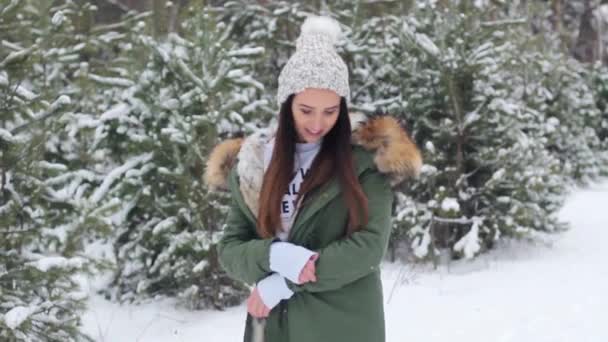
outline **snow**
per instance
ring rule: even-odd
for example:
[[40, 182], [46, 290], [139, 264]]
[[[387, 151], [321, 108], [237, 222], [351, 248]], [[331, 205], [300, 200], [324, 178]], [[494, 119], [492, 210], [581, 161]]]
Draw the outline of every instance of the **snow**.
[[175, 226], [177, 222], [177, 218], [175, 217], [170, 217], [165, 219], [160, 222], [153, 228], [152, 233], [153, 235], [157, 235]]
[[28, 48], [11, 52], [5, 57], [5, 59], [0, 62], [0, 67], [4, 68], [12, 62], [16, 60], [24, 58], [28, 55], [30, 55], [33, 49], [34, 48], [30, 47]]
[[402, 27], [402, 31], [407, 35], [419, 46], [429, 54], [436, 57], [440, 54], [440, 50], [430, 38], [426, 35], [422, 33], [418, 33], [414, 32], [407, 22], [403, 22]]
[[[17, 85], [15, 89], [16, 94], [22, 98], [26, 100], [34, 100], [38, 95], [34, 93], [25, 87], [21, 85]], [[24, 56], [24, 54], [29, 53], [29, 50], [22, 50], [22, 51], [11, 53], [6, 57], [4, 61], [0, 62], [0, 66], [9, 62], [13, 58], [20, 58]], [[4, 74], [0, 74], [0, 85], [4, 86], [8, 86], [9, 82], [8, 77]], [[15, 85], [9, 84], [13, 87]]]
[[525, 18], [521, 18], [519, 19], [509, 19], [503, 20], [489, 21], [483, 22], [480, 24], [484, 27], [498, 26], [515, 25], [522, 25], [526, 24], [526, 20]]
[[92, 80], [104, 85], [114, 86], [121, 87], [129, 87], [134, 85], [133, 81], [129, 80], [129, 79], [117, 77], [106, 77], [97, 75], [90, 73], [87, 76]]
[[115, 119], [122, 117], [126, 115], [130, 112], [130, 110], [129, 106], [123, 103], [120, 103], [102, 114], [100, 117], [101, 122], [102, 121], [107, 121]]
[[428, 250], [431, 242], [431, 238], [430, 233], [428, 228], [423, 231], [422, 236], [418, 236], [416, 240], [412, 243], [412, 246], [413, 252], [417, 257], [422, 258], [427, 255], [428, 255]]
[[71, 258], [67, 258], [59, 256], [54, 256], [50, 257], [44, 257], [38, 260], [31, 262], [26, 263], [38, 269], [43, 272], [46, 272], [52, 268], [81, 268], [84, 262], [84, 259], [77, 257]]
[[1, 13], [3, 16], [6, 12], [7, 13], [15, 7], [20, 3], [20, 0], [11, 0], [9, 4], [4, 7]]
[[[604, 329], [608, 310], [608, 271], [606, 267], [608, 232], [605, 228], [608, 218], [605, 204], [608, 200], [608, 181], [572, 193], [558, 216], [571, 223], [571, 229], [562, 234], [550, 236], [543, 240], [525, 241], [505, 240], [500, 242], [495, 250], [471, 260], [452, 261], [446, 268], [433, 270], [431, 265], [418, 265], [386, 262], [382, 265], [387, 337], [387, 342], [417, 341], [438, 342], [443, 341], [468, 342], [485, 341], [508, 342], [569, 342], [576, 341], [599, 342], [608, 341], [608, 330]], [[242, 340], [246, 308], [244, 304], [221, 311], [191, 311], [175, 307], [175, 300], [165, 299], [138, 305], [124, 305], [108, 302], [95, 292], [95, 285], [90, 286], [89, 310], [83, 315], [84, 330], [97, 341], [143, 341], [147, 342], [168, 341], [204, 341], [225, 342]]]
[[127, 171], [137, 166], [142, 163], [146, 163], [148, 161], [153, 157], [153, 153], [146, 153], [141, 155], [133, 157], [126, 162], [122, 165], [110, 171], [102, 183], [95, 191], [90, 198], [90, 202], [94, 204], [98, 203], [105, 195], [109, 190], [112, 184]]
[[470, 64], [475, 64], [492, 54], [494, 49], [494, 45], [490, 42], [487, 42], [473, 49], [470, 53], [466, 59], [468, 60]]
[[227, 55], [227, 56], [232, 57], [240, 57], [249, 56], [260, 55], [264, 53], [265, 51], [264, 47], [246, 47], [236, 50], [230, 51]]
[[419, 33], [416, 33], [414, 36], [416, 43], [420, 46], [428, 53], [433, 56], [437, 56], [441, 53], [439, 49], [427, 35]]
[[62, 11], [57, 11], [53, 16], [51, 20], [51, 23], [55, 26], [59, 26], [67, 19]]
[[111, 32], [108, 32], [99, 36], [99, 39], [104, 42], [107, 43], [109, 43], [114, 40], [118, 40], [122, 39], [127, 36], [126, 35], [113, 31], [109, 31]]
[[268, 105], [268, 101], [266, 99], [262, 99], [260, 100], [254, 100], [242, 108], [242, 112], [247, 114], [248, 113], [252, 113], [256, 111], [259, 107], [262, 107]]
[[63, 164], [55, 163], [48, 162], [43, 160], [38, 162], [38, 166], [47, 170], [58, 171], [64, 171], [64, 172], [68, 170], [67, 166]]
[[475, 7], [480, 8], [480, 9], [486, 7], [488, 4], [488, 0], [475, 0], [474, 3]]
[[26, 319], [37, 310], [33, 307], [28, 307], [18, 306], [13, 308], [6, 313], [4, 317], [4, 322], [8, 328], [13, 329], [18, 328]]
[[601, 21], [608, 23], [608, 4], [603, 4], [598, 7], [598, 8], [594, 10], [594, 14], [600, 18], [603, 20]]
[[197, 273], [202, 272], [208, 264], [208, 262], [207, 260], [203, 260], [193, 267], [192, 272]]
[[50, 111], [53, 112], [62, 107], [66, 105], [67, 105], [71, 104], [71, 100], [69, 96], [65, 95], [61, 95], [51, 104], [50, 109]]
[[6, 47], [13, 50], [23, 50], [23, 48], [20, 44], [19, 46], [19, 42], [13, 42], [5, 40], [1, 40], [0, 43], [3, 47]]
[[457, 212], [461, 209], [460, 208], [459, 204], [456, 198], [447, 197], [442, 200], [441, 207], [443, 211], [448, 212], [453, 211]]
[[479, 227], [482, 223], [482, 219], [478, 217], [473, 217], [472, 220], [473, 221], [470, 229], [454, 246], [454, 251], [461, 252], [463, 253], [466, 259], [472, 259], [475, 255], [481, 249], [479, 238]]
[[21, 143], [26, 141], [26, 137], [13, 136], [11, 132], [2, 128], [0, 128], [0, 141], [4, 140], [5, 141], [7, 142], [16, 144], [17, 143]]
[[501, 168], [496, 171], [495, 170], [494, 174], [493, 174], [491, 179], [495, 181], [499, 181], [502, 180], [506, 172], [507, 171], [503, 168]]
[[185, 75], [189, 77], [192, 82], [198, 87], [202, 89], [211, 89], [215, 86], [218, 81], [217, 79], [209, 82], [207, 84], [201, 79], [197, 76], [197, 73], [193, 72], [190, 68], [183, 60], [177, 58], [176, 63], [177, 65]]

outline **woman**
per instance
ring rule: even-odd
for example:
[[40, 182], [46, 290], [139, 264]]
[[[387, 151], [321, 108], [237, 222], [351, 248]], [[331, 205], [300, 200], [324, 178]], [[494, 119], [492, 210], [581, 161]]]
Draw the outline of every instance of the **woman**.
[[349, 98], [348, 72], [345, 64], [335, 51], [334, 44], [340, 33], [339, 25], [329, 18], [315, 17], [306, 19], [297, 42], [297, 49], [279, 75], [278, 101], [280, 110], [277, 128], [260, 131], [245, 139], [230, 140], [217, 146], [209, 157], [205, 178], [209, 187], [229, 187], [233, 200], [218, 249], [220, 263], [230, 276], [254, 286], [247, 303], [248, 314], [245, 331], [245, 342], [304, 342], [321, 341], [344, 342], [382, 342], [385, 338], [383, 300], [379, 265], [387, 247], [391, 225], [392, 192], [389, 186], [418, 173], [421, 163], [420, 153], [396, 121], [387, 116], [361, 122], [349, 116], [347, 106]]

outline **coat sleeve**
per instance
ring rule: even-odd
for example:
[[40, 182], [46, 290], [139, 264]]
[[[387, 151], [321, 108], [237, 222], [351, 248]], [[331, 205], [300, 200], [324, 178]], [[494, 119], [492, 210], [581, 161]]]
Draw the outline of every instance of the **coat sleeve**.
[[368, 224], [360, 230], [353, 233], [348, 237], [335, 241], [318, 251], [319, 257], [316, 263], [316, 271], [317, 281], [299, 285], [287, 280], [289, 288], [296, 292], [306, 291], [311, 292], [319, 292], [335, 290], [340, 288], [378, 270], [387, 248], [390, 235], [392, 218], [391, 214], [393, 197], [391, 188], [387, 177], [376, 170], [368, 170], [361, 176], [360, 181], [364, 192], [367, 197], [369, 214]]
[[235, 190], [232, 186], [232, 200], [224, 227], [224, 232], [217, 246], [218, 256], [220, 264], [230, 277], [244, 282], [248, 284], [254, 284], [258, 281], [266, 277], [271, 272], [269, 264], [269, 252], [273, 239], [261, 239], [241, 208], [235, 198], [236, 194], [233, 192], [238, 191], [238, 185]]

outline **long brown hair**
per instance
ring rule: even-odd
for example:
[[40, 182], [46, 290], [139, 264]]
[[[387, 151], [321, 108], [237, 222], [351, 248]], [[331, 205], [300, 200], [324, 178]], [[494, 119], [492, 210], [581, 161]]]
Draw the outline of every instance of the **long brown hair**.
[[[344, 200], [348, 209], [348, 223], [345, 234], [349, 234], [359, 229], [368, 222], [368, 202], [356, 175], [351, 148], [351, 128], [346, 100], [342, 97], [340, 101], [340, 107], [338, 119], [332, 129], [324, 136], [320, 150], [313, 162], [310, 170], [300, 187], [296, 203], [308, 193], [318, 188], [337, 175]], [[259, 235], [264, 238], [274, 237], [277, 231], [281, 229], [280, 207], [283, 196], [288, 190], [289, 184], [294, 176], [294, 158], [297, 135], [292, 110], [292, 102], [295, 95], [291, 94], [280, 108], [278, 127], [276, 132], [274, 150], [267, 170], [264, 176], [259, 201], [259, 209], [257, 223], [257, 230]], [[308, 201], [304, 201], [299, 205], [306, 205]]]

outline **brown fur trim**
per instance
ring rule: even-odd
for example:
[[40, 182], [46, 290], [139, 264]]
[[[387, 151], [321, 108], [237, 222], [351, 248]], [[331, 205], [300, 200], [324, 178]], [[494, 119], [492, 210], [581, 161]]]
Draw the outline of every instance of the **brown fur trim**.
[[354, 143], [358, 144], [366, 149], [375, 151], [374, 161], [380, 171], [391, 176], [391, 182], [394, 186], [409, 177], [415, 177], [419, 175], [422, 164], [422, 158], [419, 150], [396, 119], [390, 116], [379, 116], [371, 118], [357, 128], [353, 133], [353, 137]]
[[217, 145], [212, 151], [208, 159], [203, 180], [212, 191], [217, 190], [227, 190], [227, 179], [232, 166], [235, 164], [237, 155], [240, 149], [244, 139], [242, 138], [236, 138], [227, 140]]
[[[351, 120], [353, 124], [353, 131], [352, 138], [354, 144], [360, 145], [367, 150], [374, 152], [374, 161], [380, 172], [387, 174], [390, 178], [393, 186], [398, 184], [407, 178], [418, 176], [422, 165], [422, 158], [418, 148], [395, 118], [387, 115], [369, 118], [357, 113], [351, 113]], [[227, 178], [232, 166], [236, 163], [236, 159], [244, 140], [242, 137], [225, 141], [216, 146], [209, 157], [204, 177], [204, 181], [211, 190], [227, 189]]]

